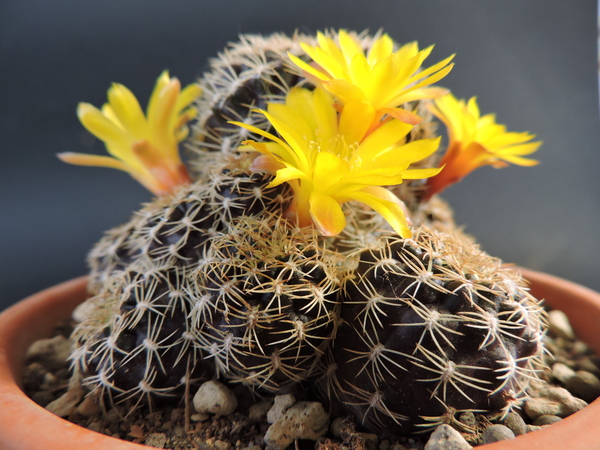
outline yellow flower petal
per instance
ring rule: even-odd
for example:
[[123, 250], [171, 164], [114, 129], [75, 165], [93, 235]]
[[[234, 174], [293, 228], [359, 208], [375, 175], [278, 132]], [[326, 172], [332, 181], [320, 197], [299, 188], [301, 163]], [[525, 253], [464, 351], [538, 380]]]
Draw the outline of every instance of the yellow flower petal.
[[378, 62], [383, 60], [387, 58], [392, 54], [394, 45], [392, 39], [386, 34], [377, 39], [369, 50], [367, 56], [367, 60], [372, 67]]
[[342, 80], [335, 79], [322, 82], [322, 86], [330, 92], [336, 97], [344, 102], [353, 101], [351, 100], [362, 101], [366, 101], [367, 99], [365, 93], [358, 87], [349, 81], [347, 80]]
[[[439, 169], [420, 169], [412, 171], [407, 169], [411, 164], [428, 156], [437, 149], [439, 139], [420, 140], [405, 145], [405, 138], [412, 127], [391, 118], [371, 132], [369, 124], [375, 113], [372, 105], [354, 100], [346, 103], [338, 114], [330, 96], [319, 87], [313, 91], [302, 88], [288, 92], [285, 104], [268, 106], [272, 114], [261, 111], [277, 131], [281, 138], [264, 131], [256, 130], [257, 134], [267, 138], [272, 142], [245, 141], [244, 143], [262, 154], [253, 165], [254, 170], [268, 171], [276, 176], [270, 185], [275, 186], [285, 182], [289, 183], [294, 191], [294, 199], [286, 216], [295, 217], [299, 226], [307, 226], [312, 223], [324, 234], [329, 236], [339, 233], [345, 225], [345, 219], [340, 205], [351, 200], [361, 201], [382, 214], [398, 232], [405, 236], [410, 235], [407, 222], [402, 211], [403, 205], [391, 192], [380, 186], [401, 184], [405, 175], [409, 178], [426, 177], [439, 173]], [[239, 126], [254, 131], [253, 127], [237, 122]]]
[[375, 111], [371, 105], [365, 102], [353, 100], [345, 104], [339, 120], [339, 133], [343, 136], [346, 143], [358, 143], [363, 139], [371, 124], [375, 116]]
[[366, 188], [362, 191], [353, 193], [353, 198], [365, 204], [382, 215], [394, 230], [397, 233], [404, 238], [408, 238], [412, 237], [412, 233], [408, 224], [402, 204], [402, 202], [387, 189], [375, 186]]
[[380, 155], [388, 150], [392, 146], [404, 138], [411, 130], [412, 126], [396, 120], [391, 120], [378, 128], [363, 140], [357, 152], [357, 156], [366, 162], [374, 160]]
[[536, 151], [542, 142], [529, 142], [536, 137], [528, 133], [506, 132], [506, 126], [495, 123], [495, 116], [491, 114], [481, 116], [475, 96], [468, 100], [458, 100], [451, 93], [435, 100], [431, 107], [431, 112], [439, 118], [447, 127], [449, 139], [448, 149], [440, 164], [445, 166], [439, 174], [428, 181], [428, 197], [442, 191], [448, 186], [460, 180], [469, 173], [479, 167], [486, 165], [491, 165], [497, 168], [505, 167], [509, 163], [525, 166], [537, 165], [537, 161], [522, 157]]
[[57, 157], [66, 163], [85, 166], [96, 166], [112, 168], [127, 171], [127, 167], [123, 162], [111, 157], [68, 152], [58, 153]]
[[345, 216], [338, 202], [330, 196], [314, 190], [310, 195], [309, 201], [310, 207], [310, 214], [318, 230], [325, 236], [333, 236], [337, 235], [345, 228], [346, 224]]
[[294, 167], [289, 167], [289, 166], [277, 170], [275, 177], [268, 186], [270, 187], [274, 187], [291, 180], [300, 179], [309, 179], [309, 177], [303, 172]]
[[131, 142], [126, 133], [123, 129], [116, 125], [114, 121], [106, 117], [100, 110], [88, 103], [79, 103], [77, 110], [77, 114], [83, 126], [95, 136], [104, 141], [114, 143], [120, 146], [126, 146]]
[[113, 83], [108, 92], [108, 98], [111, 111], [114, 116], [124, 129], [128, 130], [135, 139], [141, 139], [147, 132], [145, 116], [136, 98], [130, 90], [121, 84]]
[[328, 76], [321, 71], [303, 61], [299, 58], [288, 52], [288, 56], [292, 62], [302, 70], [315, 77], [320, 80], [327, 80]]
[[[319, 33], [317, 47], [301, 43], [301, 47], [319, 67], [314, 67], [290, 55], [292, 62], [315, 78], [315, 82], [321, 85], [330, 92], [343, 104], [352, 101], [367, 101], [378, 113], [369, 129], [379, 126], [378, 121], [385, 113], [383, 109], [394, 109], [407, 102], [441, 95], [444, 91], [426, 88], [447, 75], [452, 68], [451, 62], [453, 55], [427, 68], [420, 68], [424, 61], [431, 53], [433, 46], [419, 51], [416, 42], [406, 44], [394, 53], [392, 40], [387, 34], [377, 38], [365, 55], [360, 42], [344, 30], [340, 30], [337, 37], [338, 44], [331, 38]], [[398, 115], [394, 116], [399, 119], [408, 118], [412, 124], [417, 123], [413, 115]]]
[[108, 102], [100, 110], [86, 103], [80, 103], [77, 111], [79, 119], [89, 131], [104, 142], [107, 150], [114, 158], [68, 154], [61, 156], [64, 161], [81, 165], [95, 165], [120, 169], [128, 172], [143, 185], [157, 195], [162, 195], [172, 191], [178, 185], [188, 183], [190, 178], [179, 156], [177, 144], [187, 136], [188, 131], [185, 125], [196, 113], [195, 108], [187, 108], [200, 93], [200, 88], [196, 86], [187, 87], [182, 93], [178, 79], [170, 78], [165, 70], [158, 79], [150, 99], [145, 117], [136, 98], [125, 86], [114, 83], [108, 92]]

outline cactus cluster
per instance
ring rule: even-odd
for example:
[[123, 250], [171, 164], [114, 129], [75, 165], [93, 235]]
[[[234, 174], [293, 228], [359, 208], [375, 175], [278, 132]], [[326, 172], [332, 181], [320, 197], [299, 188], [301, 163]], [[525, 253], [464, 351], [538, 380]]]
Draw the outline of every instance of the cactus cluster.
[[[447, 91], [427, 86], [449, 71], [448, 59], [420, 72], [418, 68], [431, 49], [419, 51], [413, 44], [398, 48], [387, 36], [330, 32], [317, 36], [244, 36], [211, 62], [211, 69], [197, 84], [204, 90], [194, 106], [199, 115], [187, 144], [192, 182], [180, 184], [138, 210], [130, 222], [107, 232], [89, 255], [91, 299], [79, 309], [72, 360], [75, 375], [104, 403], [128, 402], [132, 407], [181, 396], [186, 388], [212, 376], [242, 384], [259, 393], [281, 393], [307, 386], [335, 411], [353, 415], [366, 430], [411, 433], [444, 421], [456, 411], [470, 410], [502, 415], [521, 402], [530, 379], [536, 379], [541, 366], [544, 311], [517, 274], [484, 252], [455, 226], [450, 208], [435, 195], [428, 195], [429, 178], [444, 170], [436, 167], [441, 157], [437, 147], [434, 99]], [[369, 99], [367, 87], [362, 101], [338, 95], [356, 91], [332, 78], [336, 55], [353, 51], [368, 54], [367, 62], [392, 58], [377, 74], [383, 80], [384, 69], [408, 60], [404, 88], [397, 92], [398, 104]], [[406, 180], [391, 172], [388, 163], [376, 164], [378, 158], [398, 165]], [[338, 171], [347, 173], [350, 181], [337, 190]], [[334, 55], [319, 62], [323, 73], [310, 60], [328, 52]], [[324, 192], [312, 182], [330, 183], [333, 187]], [[164, 125], [180, 135], [174, 119]], [[350, 71], [360, 64], [347, 62]], [[336, 148], [327, 155], [326, 145]]]

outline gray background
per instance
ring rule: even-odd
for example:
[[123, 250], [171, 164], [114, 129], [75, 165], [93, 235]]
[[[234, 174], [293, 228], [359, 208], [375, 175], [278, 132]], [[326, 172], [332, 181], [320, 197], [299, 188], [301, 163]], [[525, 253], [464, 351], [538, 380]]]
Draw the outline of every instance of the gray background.
[[85, 273], [84, 255], [105, 230], [126, 221], [139, 204], [152, 197], [121, 171], [74, 167], [59, 162], [54, 154], [64, 151], [104, 153], [103, 145], [85, 132], [74, 114], [79, 100], [101, 106], [111, 81], [122, 82], [145, 102], [159, 73], [166, 67], [186, 85], [204, 72], [208, 60], [240, 33], [292, 32], [296, 28], [308, 33], [328, 27], [375, 31], [381, 27], [400, 43], [417, 39], [422, 47], [436, 43], [429, 65], [456, 51], [456, 68], [442, 83], [461, 97], [477, 95], [483, 112], [496, 112], [499, 121], [514, 131], [531, 131], [545, 142], [536, 156], [543, 162], [535, 168], [481, 169], [445, 193], [455, 210], [457, 221], [480, 240], [483, 248], [506, 261], [549, 272], [600, 290], [598, 225], [600, 221], [600, 163], [596, 41], [597, 25], [595, 1], [505, 0], [430, 0], [421, 2], [404, 0], [202, 1], [107, 0], [92, 2], [76, 0], [5, 0], [0, 3], [0, 309], [40, 289]]

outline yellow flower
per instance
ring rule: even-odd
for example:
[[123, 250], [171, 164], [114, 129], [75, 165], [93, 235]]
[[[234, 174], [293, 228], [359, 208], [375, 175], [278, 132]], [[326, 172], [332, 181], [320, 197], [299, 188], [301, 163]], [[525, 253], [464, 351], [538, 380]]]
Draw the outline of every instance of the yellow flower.
[[495, 123], [495, 115], [491, 114], [481, 116], [475, 97], [471, 98], [467, 103], [463, 100], [457, 100], [451, 93], [434, 101], [430, 109], [446, 126], [449, 139], [448, 149], [442, 159], [440, 164], [445, 166], [440, 174], [428, 180], [428, 197], [442, 191], [448, 186], [459, 181], [470, 172], [484, 165], [491, 165], [496, 168], [506, 167], [510, 163], [525, 166], [532, 166], [539, 163], [535, 160], [523, 157], [536, 151], [542, 142], [530, 142], [536, 136], [525, 132], [506, 132], [506, 126]]
[[171, 191], [174, 187], [190, 181], [189, 175], [179, 156], [178, 143], [187, 137], [188, 130], [185, 124], [195, 117], [197, 111], [189, 106], [202, 91], [197, 85], [190, 85], [182, 90], [178, 79], [169, 77], [168, 71], [164, 71], [158, 79], [150, 99], [145, 116], [137, 100], [131, 91], [121, 84], [113, 84], [108, 91], [108, 103], [103, 106], [101, 110], [87, 103], [79, 103], [77, 111], [78, 117], [86, 129], [105, 143], [107, 150], [113, 157], [82, 154], [76, 153], [62, 153], [58, 155], [63, 161], [79, 165], [111, 167], [128, 172], [145, 187], [157, 195], [162, 195]]
[[359, 41], [341, 29], [338, 34], [338, 44], [331, 38], [318, 32], [318, 47], [301, 43], [302, 48], [318, 66], [310, 65], [293, 55], [288, 54], [292, 61], [299, 67], [317, 80], [343, 104], [351, 100], [365, 101], [376, 110], [374, 126], [378, 124], [381, 118], [386, 114], [404, 122], [415, 124], [421, 119], [411, 112], [398, 108], [404, 103], [417, 100], [435, 98], [447, 93], [446, 89], [428, 86], [440, 80], [452, 69], [453, 64], [449, 64], [454, 55], [426, 69], [420, 71], [421, 65], [431, 52], [434, 46], [419, 51], [417, 42], [413, 42], [405, 45], [394, 52], [394, 44], [389, 35], [385, 34], [377, 38], [366, 55]]
[[439, 139], [425, 139], [404, 144], [405, 137], [413, 126], [394, 120], [389, 121], [367, 135], [367, 129], [376, 112], [368, 103], [353, 100], [347, 102], [339, 115], [329, 94], [319, 87], [314, 91], [296, 87], [288, 93], [285, 104], [268, 104], [268, 112], [260, 111], [269, 121], [281, 137], [240, 122], [234, 123], [267, 139], [271, 142], [244, 141], [246, 150], [254, 149], [263, 154], [254, 161], [253, 170], [271, 172], [276, 176], [269, 186], [275, 186], [287, 182], [292, 186], [295, 196], [291, 211], [300, 226], [306, 226], [313, 222], [323, 235], [330, 236], [337, 235], [345, 228], [346, 220], [340, 205], [351, 200], [362, 202], [382, 215], [399, 235], [410, 238], [411, 234], [403, 209], [403, 203], [390, 191], [383, 186], [400, 184], [405, 179], [427, 178], [438, 173], [440, 169], [408, 169], [409, 165], [432, 154], [439, 146]]

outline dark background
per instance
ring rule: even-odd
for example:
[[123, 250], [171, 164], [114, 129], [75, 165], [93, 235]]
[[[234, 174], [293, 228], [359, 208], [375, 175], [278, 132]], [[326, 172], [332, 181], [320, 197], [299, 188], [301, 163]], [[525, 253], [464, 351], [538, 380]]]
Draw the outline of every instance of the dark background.
[[79, 100], [101, 106], [111, 81], [128, 85], [144, 105], [159, 74], [166, 67], [186, 85], [206, 71], [207, 61], [240, 33], [293, 32], [294, 28], [311, 33], [328, 27], [375, 31], [381, 27], [400, 43], [418, 40], [421, 46], [437, 44], [427, 66], [457, 52], [455, 70], [441, 82], [461, 98], [477, 95], [483, 113], [492, 112], [511, 130], [535, 132], [544, 143], [536, 156], [542, 163], [535, 168], [481, 169], [444, 194], [455, 209], [457, 221], [479, 240], [486, 251], [507, 261], [558, 275], [600, 290], [600, 242], [598, 235], [600, 220], [600, 124], [598, 112], [596, 1], [532, 0], [432, 0], [419, 2], [403, 0], [204, 1], [198, 0], [104, 0], [95, 2], [76, 0], [3, 0], [0, 9], [0, 309], [40, 289], [85, 273], [85, 254], [105, 230], [126, 221], [134, 209], [152, 197], [124, 173], [112, 170], [69, 166], [58, 161], [54, 154], [64, 151], [104, 153], [103, 145], [86, 133], [74, 114]]

